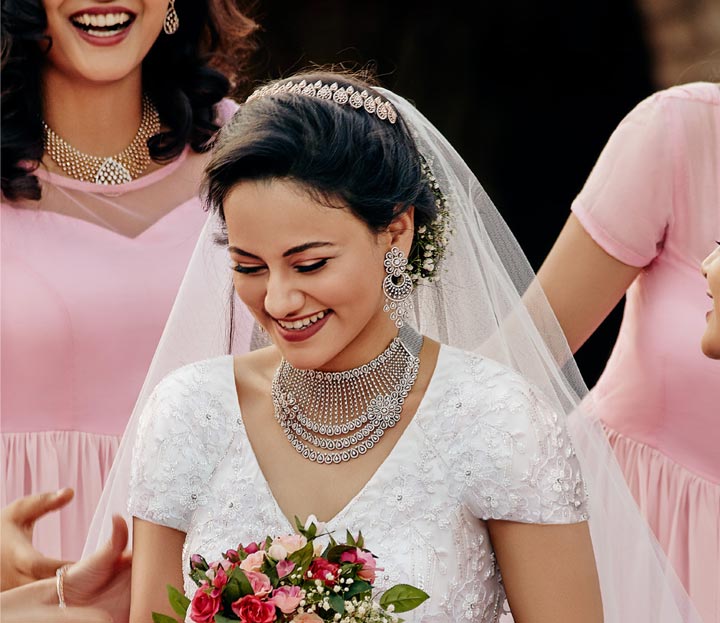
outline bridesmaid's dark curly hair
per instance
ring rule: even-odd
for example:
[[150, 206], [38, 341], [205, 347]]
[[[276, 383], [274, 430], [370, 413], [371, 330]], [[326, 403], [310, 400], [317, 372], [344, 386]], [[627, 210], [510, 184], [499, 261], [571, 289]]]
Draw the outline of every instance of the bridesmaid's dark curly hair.
[[[252, 35], [257, 29], [256, 23], [238, 7], [234, 0], [176, 0], [176, 9], [180, 18], [180, 29], [171, 36], [161, 33], [143, 62], [143, 80], [145, 91], [151, 96], [168, 131], [157, 134], [149, 140], [150, 155], [157, 162], [168, 162], [177, 157], [188, 143], [195, 152], [205, 151], [218, 127], [215, 121], [215, 105], [228, 95], [243, 96], [250, 81], [248, 62], [257, 45]], [[0, 31], [2, 40], [2, 128], [0, 161], [2, 194], [9, 200], [40, 199], [41, 191], [37, 177], [33, 174], [43, 156], [41, 66], [52, 42], [46, 34], [46, 16], [41, 0], [2, 0]]]

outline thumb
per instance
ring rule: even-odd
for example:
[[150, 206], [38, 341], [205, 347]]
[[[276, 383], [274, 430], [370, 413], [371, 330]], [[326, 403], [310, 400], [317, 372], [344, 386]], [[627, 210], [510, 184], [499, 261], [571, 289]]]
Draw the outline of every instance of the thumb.
[[123, 552], [128, 542], [128, 528], [124, 519], [119, 515], [112, 516], [112, 533], [109, 539], [93, 554], [88, 558], [93, 560], [95, 564], [105, 565], [109, 564], [111, 565], [122, 557]]
[[10, 512], [13, 520], [20, 524], [31, 524], [41, 517], [49, 512], [57, 510], [66, 505], [74, 497], [74, 490], [70, 488], [65, 488], [55, 492], [47, 492], [39, 494], [25, 496], [13, 502], [10, 506]]

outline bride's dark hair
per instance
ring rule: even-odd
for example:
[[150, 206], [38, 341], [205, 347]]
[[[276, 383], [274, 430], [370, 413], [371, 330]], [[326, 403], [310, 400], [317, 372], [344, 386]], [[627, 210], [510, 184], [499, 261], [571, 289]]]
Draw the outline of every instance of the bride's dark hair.
[[[161, 33], [143, 62], [143, 87], [154, 101], [162, 121], [169, 129], [154, 136], [149, 142], [151, 158], [158, 162], [168, 162], [177, 157], [188, 144], [197, 152], [205, 151], [217, 130], [215, 105], [229, 94], [243, 94], [248, 81], [248, 61], [257, 44], [251, 36], [257, 27], [252, 19], [240, 11], [233, 0], [176, 0], [176, 9], [180, 17], [180, 28], [171, 37]], [[39, 199], [42, 191], [34, 172], [43, 156], [41, 68], [52, 42], [45, 32], [47, 21], [41, 0], [3, 0], [0, 28], [2, 40], [2, 127], [1, 149], [2, 193], [8, 199]]]
[[[400, 117], [394, 125], [363, 109], [298, 94], [282, 93], [255, 98], [242, 105], [233, 118], [220, 132], [204, 180], [203, 193], [207, 208], [216, 211], [224, 222], [223, 202], [231, 189], [241, 181], [280, 178], [292, 180], [317, 200], [330, 207], [347, 207], [374, 231], [383, 230], [403, 211], [414, 205], [415, 230], [432, 222], [437, 214], [436, 201], [423, 170], [423, 161], [409, 130]], [[373, 77], [366, 71], [315, 70], [294, 75], [276, 82], [337, 83], [339, 87], [352, 86], [357, 92], [365, 90], [385, 100], [384, 96], [375, 91]]]

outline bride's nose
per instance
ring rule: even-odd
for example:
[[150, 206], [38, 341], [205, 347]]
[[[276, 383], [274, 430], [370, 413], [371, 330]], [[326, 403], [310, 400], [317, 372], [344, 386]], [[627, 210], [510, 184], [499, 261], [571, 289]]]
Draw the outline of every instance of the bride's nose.
[[296, 282], [295, 275], [279, 272], [269, 274], [266, 284], [266, 290], [264, 303], [266, 312], [275, 319], [279, 319], [290, 318], [301, 313], [305, 302], [305, 295], [303, 291], [297, 287]]

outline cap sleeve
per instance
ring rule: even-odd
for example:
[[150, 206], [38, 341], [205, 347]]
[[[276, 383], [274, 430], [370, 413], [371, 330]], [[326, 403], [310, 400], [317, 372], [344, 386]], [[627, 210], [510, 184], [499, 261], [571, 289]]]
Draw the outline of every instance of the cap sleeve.
[[673, 156], [673, 129], [669, 117], [669, 103], [661, 91], [642, 101], [621, 121], [608, 140], [583, 187], [571, 206], [572, 211], [589, 234], [607, 253], [626, 264], [639, 267], [647, 266], [658, 254], [662, 247], [667, 227], [672, 219], [674, 185]]
[[239, 414], [232, 413], [234, 382], [230, 357], [188, 365], [170, 374], [153, 391], [141, 415], [133, 452], [128, 508], [131, 516], [186, 532], [194, 510], [204, 504], [209, 481], [215, 468], [231, 443], [233, 433], [238, 427]]
[[476, 517], [484, 520], [493, 519], [532, 523], [554, 524], [577, 523], [587, 519], [587, 494], [579, 463], [563, 418], [543, 397], [540, 392], [511, 370], [494, 371], [491, 365], [481, 373], [484, 378], [476, 380], [476, 387], [484, 387], [488, 394], [473, 401], [481, 410], [472, 414], [464, 460], [457, 466], [465, 483], [465, 504]]

